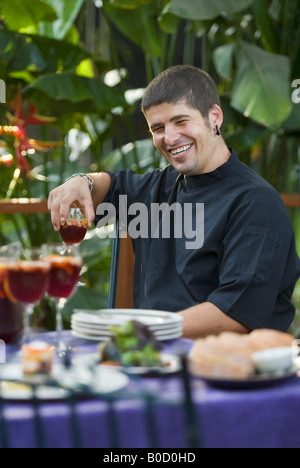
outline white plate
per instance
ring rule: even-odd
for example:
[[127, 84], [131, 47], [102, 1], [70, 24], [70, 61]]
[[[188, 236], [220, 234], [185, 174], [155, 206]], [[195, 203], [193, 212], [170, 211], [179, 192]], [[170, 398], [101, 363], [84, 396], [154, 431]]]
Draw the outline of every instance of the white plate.
[[110, 329], [112, 325], [121, 325], [131, 320], [137, 320], [147, 325], [154, 334], [157, 339], [163, 341], [178, 338], [182, 336], [182, 316], [172, 312], [159, 311], [139, 309], [103, 309], [95, 311], [75, 309], [71, 321], [71, 327], [74, 336], [94, 341], [107, 341], [113, 334]]
[[91, 335], [95, 335], [99, 336], [99, 335], [103, 336], [112, 337], [114, 336], [114, 332], [106, 330], [107, 329], [95, 329], [91, 327], [86, 326], [73, 323], [71, 323], [71, 328], [76, 331], [80, 333]]
[[[115, 334], [112, 330], [112, 325], [106, 326], [101, 325], [97, 325], [86, 323], [77, 322], [76, 320], [71, 320], [71, 327], [78, 330], [82, 330], [84, 332], [92, 332], [93, 334], [98, 333], [104, 334], [112, 336]], [[177, 332], [182, 330], [182, 325], [176, 325], [178, 324], [162, 328], [153, 329], [152, 327], [148, 327], [149, 330], [154, 334], [164, 334]]]
[[[156, 366], [152, 367], [134, 366], [129, 367], [117, 366], [106, 365], [105, 362], [99, 364], [100, 369], [115, 369], [122, 370], [129, 374], [141, 375], [156, 372], [166, 374], [173, 373], [179, 371], [181, 367], [180, 361], [178, 357], [174, 355], [166, 354], [162, 353], [161, 358], [162, 362], [166, 365], [164, 367], [160, 367]], [[74, 365], [77, 365], [85, 367], [94, 366], [99, 362], [99, 354], [95, 353], [85, 354], [75, 357], [73, 360]]]
[[[1, 397], [6, 399], [23, 400], [31, 399], [33, 396], [33, 390], [30, 384], [41, 384], [36, 387], [34, 394], [37, 399], [47, 399], [51, 400], [56, 399], [63, 399], [69, 396], [69, 391], [63, 388], [47, 385], [45, 382], [45, 378], [41, 376], [27, 377], [23, 375], [22, 368], [20, 363], [12, 363], [8, 364], [3, 364], [0, 368], [0, 378], [1, 376], [0, 387]], [[60, 366], [53, 366], [53, 376], [59, 372]], [[29, 385], [25, 385], [27, 381]]]
[[128, 377], [116, 369], [99, 368], [94, 375], [86, 368], [82, 366], [71, 367], [71, 369], [67, 371], [64, 366], [57, 364], [53, 366], [52, 378], [61, 386], [51, 386], [44, 377], [37, 376], [33, 377], [24, 377], [20, 363], [12, 363], [10, 364], [4, 364], [0, 369], [0, 375], [2, 382], [0, 382], [1, 396], [6, 399], [21, 400], [31, 399], [33, 396], [33, 391], [29, 384], [38, 384], [34, 395], [39, 399], [45, 399], [49, 400], [58, 399], [63, 399], [69, 396], [72, 389], [78, 389], [82, 385], [86, 385], [88, 391], [100, 394], [106, 394], [118, 391], [125, 387], [129, 381]]
[[[76, 331], [80, 333], [84, 333], [92, 335], [98, 335], [111, 337], [114, 336], [114, 332], [106, 328], [96, 327], [90, 325], [80, 324], [73, 321], [71, 323], [71, 328]], [[182, 327], [180, 326], [175, 326], [167, 329], [157, 330], [151, 330], [154, 336], [158, 337], [160, 335], [165, 335], [177, 333], [182, 332]]]
[[81, 366], [72, 366], [69, 374], [63, 373], [58, 382], [64, 387], [72, 389], [76, 384], [82, 375], [88, 375], [88, 379], [86, 381], [82, 380], [82, 383], [88, 385], [88, 392], [100, 394], [109, 394], [120, 390], [127, 386], [129, 379], [128, 377], [117, 369], [96, 367], [95, 371], [93, 372], [86, 366]]
[[[72, 332], [73, 336], [87, 340], [96, 341], [106, 341], [110, 340], [111, 337], [100, 333], [95, 335], [82, 331], [82, 329], [79, 330], [72, 327]], [[159, 341], [166, 341], [168, 340], [180, 338], [182, 335], [182, 330], [173, 333], [155, 336], [155, 338]]]
[[160, 341], [166, 341], [168, 340], [180, 338], [182, 335], [182, 330], [179, 331], [170, 333], [167, 333], [163, 335], [156, 336], [156, 339]]
[[157, 330], [153, 331], [152, 329], [153, 335], [157, 338], [159, 338], [159, 336], [164, 335], [175, 334], [179, 333], [182, 334], [182, 328], [181, 326], [179, 327], [174, 327], [166, 329], [161, 330]]
[[35, 395], [32, 389], [30, 386], [24, 384], [7, 381], [2, 381], [0, 384], [0, 393], [2, 398], [9, 400], [28, 400], [32, 399], [34, 395], [37, 399], [42, 400], [59, 400], [67, 398], [69, 395], [69, 391], [62, 388], [43, 385], [36, 388]]
[[[115, 324], [111, 324], [110, 322], [106, 323], [97, 323], [86, 321], [82, 321], [80, 317], [79, 320], [73, 315], [71, 319], [71, 324], [79, 327], [83, 327], [89, 329], [97, 330], [103, 332], [111, 332], [111, 328], [114, 326], [120, 326], [126, 322]], [[148, 325], [148, 329], [154, 332], [165, 332], [169, 330], [179, 329], [183, 327], [181, 321], [173, 324], [153, 325]]]
[[159, 311], [139, 309], [103, 309], [95, 311], [83, 310], [75, 309], [72, 318], [77, 322], [86, 323], [97, 325], [101, 324], [107, 326], [123, 324], [131, 320], [137, 320], [148, 325], [155, 329], [169, 326], [182, 323], [182, 316], [172, 312]]
[[290, 379], [294, 378], [297, 374], [296, 369], [293, 368], [285, 372], [276, 374], [260, 374], [254, 375], [246, 379], [241, 380], [235, 379], [229, 379], [213, 377], [202, 376], [199, 374], [191, 374], [195, 377], [197, 377], [203, 380], [208, 384], [214, 387], [225, 389], [231, 389], [235, 390], [246, 389], [252, 389], [268, 387], [278, 385], [285, 382]]

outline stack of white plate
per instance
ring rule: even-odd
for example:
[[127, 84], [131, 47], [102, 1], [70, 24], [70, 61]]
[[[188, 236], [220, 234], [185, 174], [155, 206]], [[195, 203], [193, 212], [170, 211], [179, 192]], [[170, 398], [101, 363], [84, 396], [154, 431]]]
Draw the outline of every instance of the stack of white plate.
[[131, 320], [136, 320], [147, 325], [154, 335], [156, 339], [161, 341], [178, 338], [182, 336], [182, 317], [175, 313], [170, 312], [135, 309], [103, 309], [95, 311], [76, 309], [73, 314], [71, 321], [72, 334], [81, 338], [98, 341], [109, 340], [114, 334], [111, 329], [112, 326], [120, 326]]

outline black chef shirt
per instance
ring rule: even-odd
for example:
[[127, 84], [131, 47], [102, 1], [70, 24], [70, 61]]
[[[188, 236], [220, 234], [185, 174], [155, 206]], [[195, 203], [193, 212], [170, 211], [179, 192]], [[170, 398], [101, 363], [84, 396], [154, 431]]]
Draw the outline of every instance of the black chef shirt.
[[[120, 195], [127, 195], [127, 208], [136, 203], [143, 203], [150, 210], [156, 204], [167, 203], [170, 207], [174, 202], [187, 207], [194, 206], [193, 215], [196, 219], [196, 204], [203, 207], [203, 220], [199, 214], [198, 227], [194, 220], [193, 228], [204, 232], [203, 243], [195, 248], [187, 248], [191, 239], [189, 230], [187, 238], [183, 228], [181, 237], [171, 229], [169, 239], [162, 235], [151, 238], [150, 226], [148, 236], [141, 228], [141, 235], [132, 240], [135, 253], [134, 304], [136, 308], [163, 310], [176, 312], [200, 303], [208, 301], [216, 306], [227, 315], [251, 329], [260, 328], [270, 328], [286, 331], [296, 314], [291, 298], [296, 282], [300, 275], [300, 262], [295, 249], [294, 231], [290, 218], [279, 194], [262, 178], [239, 160], [235, 152], [231, 151], [230, 160], [212, 172], [194, 176], [182, 176], [170, 165], [163, 169], [140, 175], [130, 170], [121, 170], [111, 175], [112, 183], [105, 201], [113, 204], [118, 213]], [[127, 221], [127, 226], [137, 217], [130, 215]], [[122, 211], [124, 220], [124, 205]]]

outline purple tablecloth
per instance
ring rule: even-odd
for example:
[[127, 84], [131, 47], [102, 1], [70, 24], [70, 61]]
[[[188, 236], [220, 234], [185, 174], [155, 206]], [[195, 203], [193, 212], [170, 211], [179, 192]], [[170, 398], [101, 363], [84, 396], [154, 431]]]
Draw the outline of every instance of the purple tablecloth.
[[[5, 424], [1, 425], [0, 438], [0, 446], [23, 447], [36, 447], [40, 445], [48, 447], [76, 447], [74, 446], [105, 448], [194, 448], [198, 447], [217, 448], [251, 448], [300, 447], [300, 379], [295, 377], [271, 387], [236, 390], [226, 390], [211, 387], [201, 380], [196, 378], [191, 380], [193, 403], [193, 415], [197, 425], [197, 444], [190, 446], [186, 409], [180, 402], [184, 396], [182, 380], [176, 374], [167, 378], [145, 377], [138, 379], [131, 379], [128, 386], [137, 396], [133, 398], [84, 398], [72, 405], [65, 401], [40, 401], [37, 410], [31, 401], [15, 402], [5, 400], [2, 404], [2, 413], [5, 418]], [[192, 342], [188, 340], [177, 340], [166, 344], [165, 351], [170, 352], [189, 351]], [[65, 336], [71, 342], [85, 351], [93, 348], [93, 345], [71, 337], [69, 331]], [[139, 394], [140, 391], [154, 396], [150, 406]], [[163, 401], [155, 401], [159, 395]]]

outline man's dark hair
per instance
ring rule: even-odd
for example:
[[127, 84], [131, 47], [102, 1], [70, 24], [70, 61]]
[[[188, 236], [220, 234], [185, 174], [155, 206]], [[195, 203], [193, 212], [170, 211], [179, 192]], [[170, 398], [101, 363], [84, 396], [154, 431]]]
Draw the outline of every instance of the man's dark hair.
[[182, 100], [190, 107], [199, 110], [203, 118], [207, 118], [210, 110], [214, 104], [220, 105], [220, 100], [217, 88], [212, 78], [207, 73], [200, 69], [192, 66], [182, 66], [180, 65], [169, 68], [158, 75], [148, 86], [144, 95], [141, 108], [144, 113], [151, 107], [164, 103], [176, 103]]

